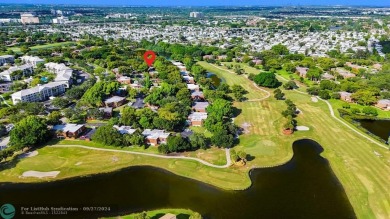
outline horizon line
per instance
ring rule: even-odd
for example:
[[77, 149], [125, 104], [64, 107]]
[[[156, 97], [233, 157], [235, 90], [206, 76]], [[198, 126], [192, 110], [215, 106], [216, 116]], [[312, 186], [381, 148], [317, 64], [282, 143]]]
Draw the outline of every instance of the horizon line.
[[355, 4], [357, 5], [351, 4], [315, 4], [311, 5], [307, 4], [286, 4], [276, 5], [278, 4], [272, 5], [249, 5], [245, 4], [241, 5], [222, 5], [224, 4], [216, 5], [150, 5], [144, 4], [146, 5], [118, 4], [89, 4], [79, 3], [81, 4], [75, 3], [70, 4], [62, 3], [4, 3], [0, 2], [0, 5], [29, 5], [36, 6], [43, 5], [48, 6], [52, 5], [65, 6], [88, 6], [111, 7], [190, 7], [245, 7], [325, 7], [376, 7], [385, 8], [389, 7], [390, 9], [390, 4], [388, 5], [361, 4]]

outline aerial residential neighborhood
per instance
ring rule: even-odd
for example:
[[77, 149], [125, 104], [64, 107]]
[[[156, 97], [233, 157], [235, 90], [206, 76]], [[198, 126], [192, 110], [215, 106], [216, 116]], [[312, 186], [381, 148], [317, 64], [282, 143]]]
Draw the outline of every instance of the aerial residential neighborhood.
[[362, 5], [340, 5], [338, 0], [318, 2], [319, 6], [307, 6], [299, 0], [288, 5], [273, 3], [268, 6], [252, 6], [246, 1], [217, 6], [203, 1], [178, 4], [174, 2], [167, 6], [111, 2], [73, 2], [41, 0], [34, 3], [22, 0], [18, 3], [0, 3], [0, 217], [6, 219], [37, 216], [44, 218], [134, 218], [138, 219], [215, 218], [388, 218], [390, 214], [390, 122], [390, 9], [388, 3], [366, 2]]

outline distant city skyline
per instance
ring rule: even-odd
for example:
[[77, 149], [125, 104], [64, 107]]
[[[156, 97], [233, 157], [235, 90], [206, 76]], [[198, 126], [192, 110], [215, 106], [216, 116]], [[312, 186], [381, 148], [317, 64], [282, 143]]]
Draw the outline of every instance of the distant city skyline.
[[239, 0], [241, 1], [233, 0], [198, 0], [194, 1], [182, 0], [162, 0], [158, 1], [152, 0], [104, 0], [82, 0], [84, 1], [76, 0], [0, 0], [0, 4], [2, 3], [25, 4], [56, 4], [79, 5], [99, 5], [132, 6], [247, 6], [257, 6], [255, 5], [264, 6], [294, 6], [327, 5], [331, 6], [334, 5], [357, 6], [390, 6], [390, 1], [388, 0], [316, 0], [317, 1], [309, 0], [279, 0], [275, 1], [265, 0]]

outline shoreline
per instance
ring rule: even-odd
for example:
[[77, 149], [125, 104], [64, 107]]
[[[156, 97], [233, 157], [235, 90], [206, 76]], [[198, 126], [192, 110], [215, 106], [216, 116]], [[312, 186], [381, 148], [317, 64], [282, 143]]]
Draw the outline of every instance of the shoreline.
[[[257, 169], [260, 169], [278, 167], [284, 165], [291, 161], [294, 155], [293, 150], [291, 144], [291, 151], [292, 151], [291, 155], [288, 159], [276, 164], [264, 166], [253, 166], [246, 170], [244, 170], [240, 173], [246, 175], [242, 178], [249, 181], [249, 185], [244, 186], [240, 188], [225, 187], [217, 183], [212, 183], [208, 182], [192, 177], [184, 175], [166, 168], [162, 166], [158, 166], [147, 164], [144, 165], [142, 164], [131, 165], [119, 168], [118, 169], [92, 173], [74, 176], [65, 176], [53, 178], [29, 178], [30, 181], [25, 182], [5, 181], [0, 181], [0, 185], [5, 184], [26, 184], [24, 185], [33, 184], [53, 183], [57, 182], [72, 181], [81, 179], [94, 177], [106, 174], [112, 174], [123, 171], [127, 169], [133, 168], [137, 168], [141, 167], [142, 168], [146, 167], [158, 169], [160, 171], [162, 171], [192, 180], [199, 182], [224, 190], [239, 191], [243, 191], [249, 189], [253, 183], [251, 177], [251, 172]], [[304, 138], [293, 141], [297, 141], [306, 139], [308, 138]], [[208, 166], [202, 163], [200, 163], [204, 166]], [[174, 156], [172, 159], [176, 159]]]

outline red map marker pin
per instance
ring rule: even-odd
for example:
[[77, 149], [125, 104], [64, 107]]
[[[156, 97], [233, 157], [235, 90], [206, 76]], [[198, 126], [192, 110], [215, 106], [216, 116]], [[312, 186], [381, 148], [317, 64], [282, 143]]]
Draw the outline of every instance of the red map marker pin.
[[153, 51], [149, 50], [150, 51], [146, 51], [144, 54], [144, 59], [148, 66], [150, 67], [154, 62], [156, 58], [156, 54]]

